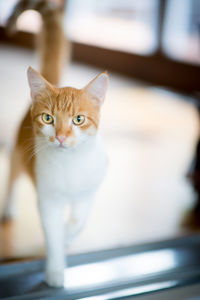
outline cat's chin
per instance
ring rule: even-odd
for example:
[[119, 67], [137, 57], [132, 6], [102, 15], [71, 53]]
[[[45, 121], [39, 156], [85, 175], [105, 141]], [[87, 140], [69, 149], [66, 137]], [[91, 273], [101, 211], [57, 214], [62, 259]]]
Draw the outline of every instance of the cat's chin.
[[66, 150], [70, 148], [68, 145], [55, 145], [54, 147], [59, 150]]
[[57, 147], [63, 149], [67, 148], [67, 146], [62, 144], [58, 144], [60, 145], [57, 145]]
[[65, 145], [61, 145], [56, 144], [52, 145], [54, 149], [55, 149], [59, 151], [63, 151], [68, 150], [74, 148], [73, 146], [64, 144]]

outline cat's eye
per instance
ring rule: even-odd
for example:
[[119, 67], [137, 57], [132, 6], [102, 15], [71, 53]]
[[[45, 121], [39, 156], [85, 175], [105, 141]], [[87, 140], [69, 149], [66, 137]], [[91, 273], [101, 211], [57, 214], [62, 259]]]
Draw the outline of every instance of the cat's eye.
[[53, 122], [54, 121], [52, 116], [48, 114], [44, 113], [42, 115], [42, 119], [44, 123], [48, 124], [52, 124]]
[[74, 117], [73, 120], [72, 120], [75, 125], [79, 125], [83, 124], [85, 120], [85, 116], [81, 115], [78, 115]]

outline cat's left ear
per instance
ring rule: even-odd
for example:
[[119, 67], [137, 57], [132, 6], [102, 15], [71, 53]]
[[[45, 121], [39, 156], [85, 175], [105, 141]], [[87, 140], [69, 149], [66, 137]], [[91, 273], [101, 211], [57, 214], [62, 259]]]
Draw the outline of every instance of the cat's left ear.
[[109, 79], [107, 72], [103, 72], [94, 78], [84, 89], [84, 90], [92, 99], [96, 100], [98, 105], [102, 105], [104, 101], [106, 92], [107, 90]]
[[41, 94], [46, 88], [50, 87], [50, 83], [47, 82], [42, 76], [42, 75], [31, 67], [29, 67], [27, 71], [28, 80], [31, 92], [31, 96], [33, 100], [35, 100], [37, 96]]

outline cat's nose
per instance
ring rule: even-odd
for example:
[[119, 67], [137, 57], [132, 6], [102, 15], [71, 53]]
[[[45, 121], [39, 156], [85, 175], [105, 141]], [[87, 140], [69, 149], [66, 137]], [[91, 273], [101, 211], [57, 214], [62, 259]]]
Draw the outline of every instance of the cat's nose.
[[56, 136], [56, 138], [60, 143], [61, 144], [65, 141], [66, 137], [67, 136], [58, 135], [60, 136]]

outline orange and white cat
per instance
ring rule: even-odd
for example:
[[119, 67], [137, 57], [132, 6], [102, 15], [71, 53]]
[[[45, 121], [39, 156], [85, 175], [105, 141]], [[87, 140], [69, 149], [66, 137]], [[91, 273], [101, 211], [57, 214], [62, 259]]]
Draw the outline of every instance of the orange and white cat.
[[[94, 195], [105, 174], [106, 168], [106, 156], [101, 138], [98, 133], [98, 129], [100, 113], [100, 108], [103, 103], [107, 87], [108, 77], [106, 73], [102, 73], [93, 80], [84, 88], [80, 90], [68, 87], [62, 88], [57, 88], [52, 86], [35, 71], [31, 68], [28, 69], [28, 76], [32, 99], [31, 117], [35, 141], [35, 159], [34, 168], [36, 187], [38, 195], [39, 210], [46, 240], [47, 250], [46, 281], [50, 286], [62, 286], [65, 263], [64, 248], [65, 238], [68, 242], [80, 231], [86, 220], [89, 212]], [[63, 215], [63, 210], [66, 204], [71, 204], [71, 218], [66, 227], [68, 237], [64, 237], [65, 231]]]
[[[55, 78], [52, 74], [51, 62], [50, 60], [47, 75], [49, 81], [31, 67], [28, 68], [28, 80], [31, 92], [32, 104], [23, 121], [20, 128], [15, 148], [12, 153], [10, 183], [10, 196], [5, 212], [5, 217], [9, 217], [13, 182], [22, 171], [26, 171], [31, 177], [36, 188], [38, 197], [38, 205], [45, 238], [47, 255], [45, 277], [47, 284], [53, 287], [62, 287], [64, 283], [65, 253], [64, 248], [66, 242], [70, 242], [81, 230], [87, 219], [95, 193], [103, 179], [106, 169], [106, 156], [102, 140], [98, 132], [101, 107], [104, 101], [108, 83], [108, 76], [106, 72], [100, 74], [91, 81], [83, 89], [77, 89], [70, 87], [59, 88], [52, 84]], [[71, 216], [65, 225], [63, 213], [64, 209], [67, 204], [71, 204]], [[56, 73], [60, 62], [58, 55], [52, 65], [57, 66]], [[50, 51], [53, 37], [46, 51]]]

